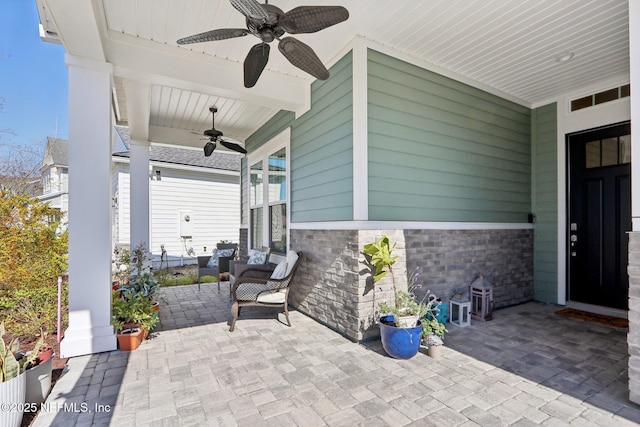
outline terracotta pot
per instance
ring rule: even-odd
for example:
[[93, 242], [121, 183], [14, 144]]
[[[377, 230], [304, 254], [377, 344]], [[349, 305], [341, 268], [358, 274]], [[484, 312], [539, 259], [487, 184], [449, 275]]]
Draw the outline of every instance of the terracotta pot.
[[137, 349], [143, 340], [143, 330], [139, 328], [131, 328], [127, 329], [123, 329], [120, 333], [117, 334], [118, 346], [120, 350], [125, 351], [131, 351]]
[[48, 346], [43, 350], [40, 351], [38, 355], [39, 364], [42, 364], [48, 361], [53, 355], [53, 347]]
[[156, 312], [159, 310], [159, 302], [155, 301], [153, 303], [153, 311]]

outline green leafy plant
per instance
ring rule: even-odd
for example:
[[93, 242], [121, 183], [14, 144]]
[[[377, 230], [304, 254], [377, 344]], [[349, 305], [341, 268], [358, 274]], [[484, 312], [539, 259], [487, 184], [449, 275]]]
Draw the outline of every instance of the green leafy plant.
[[153, 302], [146, 298], [137, 298], [125, 299], [117, 291], [113, 291], [112, 300], [112, 325], [120, 332], [126, 324], [139, 325], [144, 329], [151, 330], [158, 323], [159, 319], [157, 314], [153, 309]]
[[141, 242], [131, 253], [131, 260], [135, 268], [133, 273], [129, 277], [127, 282], [119, 286], [120, 295], [126, 299], [131, 299], [139, 297], [154, 300], [158, 291], [159, 285], [150, 269], [149, 265], [150, 257], [145, 244]]
[[[57, 326], [57, 279], [67, 271], [68, 235], [62, 224], [62, 212], [39, 200], [26, 195], [0, 190], [0, 315], [5, 321], [7, 329], [17, 336], [37, 337], [42, 329], [46, 331], [55, 331]], [[63, 285], [62, 302], [63, 323], [66, 322], [68, 310], [66, 281]]]
[[395, 279], [393, 275], [393, 271], [392, 267], [399, 257], [391, 254], [398, 244], [394, 243], [391, 247], [388, 236], [384, 236], [376, 242], [364, 245], [364, 253], [367, 257], [369, 262], [375, 269], [373, 280], [376, 283], [387, 275], [387, 273], [391, 273], [392, 277], [394, 292], [395, 294], [396, 288]]
[[8, 343], [5, 343], [4, 339], [5, 331], [5, 326], [4, 321], [0, 325], [0, 382], [5, 382], [17, 377], [20, 373], [20, 366], [14, 354], [18, 349], [19, 343], [16, 337]]
[[44, 344], [44, 333], [42, 333], [40, 337], [31, 351], [27, 355], [20, 354], [16, 356], [20, 366], [21, 371], [26, 371], [24, 370], [30, 369], [38, 365], [40, 351]]

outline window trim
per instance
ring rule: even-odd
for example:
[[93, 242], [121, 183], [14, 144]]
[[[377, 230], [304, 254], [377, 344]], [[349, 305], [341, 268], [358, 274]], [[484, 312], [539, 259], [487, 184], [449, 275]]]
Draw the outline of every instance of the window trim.
[[[287, 252], [290, 248], [291, 200], [291, 156], [290, 143], [291, 129], [287, 128], [251, 153], [247, 154], [247, 163], [245, 179], [247, 180], [247, 218], [248, 222], [247, 226], [248, 234], [247, 244], [251, 250], [251, 243], [253, 239], [252, 233], [251, 214], [251, 209], [260, 206], [263, 208], [263, 241], [265, 245], [270, 245], [270, 228], [269, 207], [278, 204], [286, 203], [286, 228]], [[286, 201], [270, 201], [268, 197], [269, 186], [268, 183], [268, 156], [284, 148], [285, 149], [286, 163], [286, 172], [285, 176], [286, 182]], [[251, 194], [251, 166], [261, 161], [263, 162], [263, 201], [262, 205], [252, 205]], [[274, 254], [275, 259], [281, 258], [277, 254]]]

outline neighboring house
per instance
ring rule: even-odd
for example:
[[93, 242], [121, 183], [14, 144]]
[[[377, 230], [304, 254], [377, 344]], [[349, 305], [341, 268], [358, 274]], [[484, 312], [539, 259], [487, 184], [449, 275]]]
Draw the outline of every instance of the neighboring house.
[[68, 211], [69, 184], [68, 177], [68, 141], [63, 139], [49, 136], [47, 140], [41, 168], [40, 169], [41, 176], [42, 194], [39, 199], [43, 201], [48, 202], [50, 206], [62, 211], [65, 215], [62, 222], [66, 222], [66, 214]]
[[[150, 248], [157, 268], [163, 260], [163, 266], [196, 263], [195, 255], [210, 252], [220, 240], [238, 241], [240, 199], [239, 192], [239, 176], [240, 156], [218, 152], [210, 157], [204, 157], [201, 150], [154, 146], [150, 148], [151, 211], [151, 239]], [[114, 131], [116, 152], [112, 155], [112, 233], [114, 245], [135, 246], [137, 242], [130, 242], [129, 175], [128, 128], [116, 127]], [[48, 137], [41, 172], [45, 194], [40, 198], [64, 212], [68, 212], [68, 140]], [[166, 257], [161, 259], [162, 247], [166, 252]]]
[[[197, 263], [195, 256], [210, 252], [220, 240], [238, 242], [240, 202], [239, 181], [240, 155], [216, 152], [211, 157], [204, 157], [202, 150], [154, 145], [150, 147], [150, 212], [151, 216], [150, 249], [157, 267], [163, 247], [171, 265]], [[130, 232], [130, 202], [129, 151], [129, 136], [127, 128], [116, 126], [116, 146], [117, 151], [113, 154], [112, 185], [113, 197], [112, 201], [113, 211], [112, 233], [115, 244], [136, 246], [136, 242], [129, 242]]]

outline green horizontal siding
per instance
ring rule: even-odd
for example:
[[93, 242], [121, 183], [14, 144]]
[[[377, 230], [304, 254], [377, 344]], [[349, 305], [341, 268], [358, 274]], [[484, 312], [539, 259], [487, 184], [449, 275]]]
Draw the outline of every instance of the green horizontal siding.
[[558, 236], [557, 217], [558, 213], [557, 192], [557, 105], [553, 103], [533, 110], [531, 123], [533, 163], [532, 168], [532, 191], [533, 211], [537, 217], [534, 236], [534, 299], [557, 304], [558, 278]]
[[283, 111], [277, 114], [248, 139], [246, 145], [248, 152], [254, 151], [286, 128], [291, 127], [290, 159], [291, 197], [291, 222], [330, 221], [352, 220], [353, 216], [353, 114], [352, 53], [348, 54], [330, 68], [331, 77], [325, 81], [315, 81], [311, 87], [311, 109], [296, 120], [293, 113]]
[[245, 141], [245, 146], [248, 152], [254, 151], [289, 127], [295, 121], [295, 116], [293, 112], [285, 111], [280, 111]]
[[531, 121], [529, 109], [464, 84], [374, 51], [368, 50], [368, 140], [369, 220], [525, 222], [531, 209], [531, 154], [530, 131]]
[[352, 56], [350, 52], [330, 68], [331, 77], [325, 81], [317, 81], [312, 84], [311, 101], [311, 109], [299, 118], [292, 126], [291, 159], [291, 210], [292, 222], [330, 221], [349, 220], [353, 219], [353, 107]]

